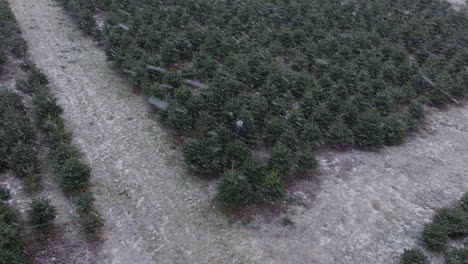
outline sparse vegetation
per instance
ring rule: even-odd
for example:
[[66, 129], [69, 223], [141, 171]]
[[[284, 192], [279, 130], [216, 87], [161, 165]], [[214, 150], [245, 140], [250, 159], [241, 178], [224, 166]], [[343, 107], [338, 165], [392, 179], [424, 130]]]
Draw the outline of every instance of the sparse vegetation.
[[[426, 224], [421, 234], [421, 239], [425, 246], [430, 250], [442, 253], [446, 256], [446, 263], [466, 263], [467, 249], [465, 248], [455, 249], [450, 247], [449, 244], [450, 240], [456, 238], [466, 238], [468, 234], [468, 208], [466, 205], [468, 193], [465, 193], [458, 203], [451, 207], [442, 208], [438, 210], [432, 219], [432, 221]], [[427, 263], [422, 261], [428, 261], [421, 250], [416, 250], [406, 250], [402, 256], [403, 263]]]

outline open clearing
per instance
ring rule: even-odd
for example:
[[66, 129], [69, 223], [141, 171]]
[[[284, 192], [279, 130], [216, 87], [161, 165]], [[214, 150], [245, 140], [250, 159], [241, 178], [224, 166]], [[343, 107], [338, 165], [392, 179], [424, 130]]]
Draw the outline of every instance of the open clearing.
[[321, 166], [316, 179], [297, 183], [295, 196], [300, 197], [306, 206], [291, 207], [288, 214], [295, 226], [283, 227], [280, 222], [281, 216], [268, 222], [258, 215], [250, 225], [233, 224], [210, 205], [210, 184], [192, 177], [181, 165], [179, 154], [173, 148], [168, 137], [148, 113], [144, 111], [146, 104], [142, 98], [131, 93], [129, 87], [109, 66], [101, 49], [91, 40], [80, 33], [53, 0], [9, 0], [29, 45], [32, 58], [51, 80], [51, 86], [63, 108], [67, 126], [74, 134], [75, 142], [85, 154], [86, 161], [93, 169], [93, 190], [96, 196], [98, 209], [106, 220], [102, 249], [93, 263], [395, 263], [403, 249], [414, 245], [424, 222], [428, 221], [436, 208], [444, 206], [458, 198], [468, 189], [468, 106], [460, 106], [441, 111], [432, 110], [423, 129], [407, 141], [403, 146], [386, 148], [377, 153], [357, 151], [320, 153]]

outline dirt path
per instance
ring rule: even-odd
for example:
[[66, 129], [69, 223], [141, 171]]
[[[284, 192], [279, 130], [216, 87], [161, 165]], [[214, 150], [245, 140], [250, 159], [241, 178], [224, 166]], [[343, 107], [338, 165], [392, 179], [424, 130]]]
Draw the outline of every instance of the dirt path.
[[289, 216], [295, 224], [291, 227], [283, 227], [279, 220], [261, 224], [262, 218], [257, 216], [249, 227], [231, 223], [210, 206], [207, 184], [196, 180], [178, 165], [178, 157], [161, 128], [144, 111], [146, 104], [141, 97], [132, 95], [125, 83], [110, 68], [102, 51], [88, 38], [82, 35], [52, 0], [9, 0], [28, 42], [33, 59], [50, 77], [53, 89], [65, 111], [64, 115], [68, 128], [74, 132], [75, 142], [85, 153], [87, 161], [93, 169], [93, 181], [99, 209], [107, 221], [102, 252], [97, 257], [96, 263], [350, 263], [394, 263], [403, 248], [413, 246], [423, 223], [428, 220], [436, 208], [443, 206], [461, 196], [462, 192], [468, 190], [468, 107], [460, 107], [436, 113], [430, 117], [426, 129], [402, 146], [384, 149], [379, 153], [354, 151], [343, 153], [326, 153], [321, 156], [320, 192], [307, 181], [298, 184], [297, 196], [309, 201], [310, 207], [292, 207]]

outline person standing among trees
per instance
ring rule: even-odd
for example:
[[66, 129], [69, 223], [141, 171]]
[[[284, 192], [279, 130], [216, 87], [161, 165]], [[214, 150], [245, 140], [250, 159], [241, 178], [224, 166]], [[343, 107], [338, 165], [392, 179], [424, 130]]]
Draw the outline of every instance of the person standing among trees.
[[240, 121], [237, 121], [235, 126], [233, 127], [232, 132], [235, 134], [236, 138], [240, 138], [245, 139], [247, 135], [247, 130], [245, 126], [244, 127], [244, 122], [242, 120], [238, 120]]

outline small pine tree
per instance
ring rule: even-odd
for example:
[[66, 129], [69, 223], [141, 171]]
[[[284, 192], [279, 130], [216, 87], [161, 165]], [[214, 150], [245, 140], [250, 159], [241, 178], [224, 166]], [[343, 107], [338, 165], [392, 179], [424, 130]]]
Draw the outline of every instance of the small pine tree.
[[218, 186], [217, 199], [221, 204], [224, 208], [231, 209], [238, 208], [249, 204], [253, 198], [254, 193], [251, 186], [246, 177], [239, 172], [233, 171], [228, 172], [224, 173], [221, 181]]
[[421, 234], [421, 238], [428, 248], [435, 251], [441, 251], [446, 248], [446, 246], [448, 243], [449, 239], [447, 227], [442, 224], [434, 223], [430, 223], [426, 225], [425, 226]]
[[30, 208], [28, 212], [29, 221], [34, 228], [39, 230], [43, 230], [50, 226], [56, 217], [56, 212], [55, 208], [51, 205], [49, 200], [43, 199], [38, 200], [33, 200], [30, 204]]
[[91, 194], [87, 192], [82, 192], [84, 193], [79, 194], [74, 202], [76, 207], [76, 210], [81, 214], [85, 214], [91, 212], [93, 208], [93, 204], [95, 200], [95, 199], [92, 194]]
[[462, 207], [458, 206], [453, 208], [443, 208], [438, 211], [433, 218], [433, 223], [436, 224], [441, 225], [446, 227], [448, 236], [453, 237], [468, 235], [468, 214], [463, 211]]
[[290, 129], [285, 119], [280, 117], [274, 116], [267, 121], [265, 131], [265, 137], [267, 141], [271, 144], [274, 144], [280, 137], [283, 133], [290, 130]]
[[63, 110], [57, 103], [57, 99], [49, 94], [49, 92], [45, 90], [40, 90], [42, 91], [37, 92], [33, 100], [33, 102], [36, 106], [36, 113], [39, 119], [42, 120], [46, 119], [48, 117], [58, 117], [61, 113], [62, 115]]
[[450, 75], [446, 72], [442, 72], [437, 78], [437, 79], [434, 85], [429, 91], [429, 101], [435, 105], [442, 105], [448, 103], [451, 99], [450, 90], [452, 86], [453, 81]]
[[13, 147], [9, 156], [7, 160], [10, 168], [17, 173], [23, 175], [30, 174], [34, 172], [38, 162], [37, 159], [37, 153], [34, 148], [30, 145], [20, 143]]
[[165, 117], [163, 121], [164, 124], [174, 131], [180, 134], [187, 133], [192, 128], [193, 124], [193, 120], [192, 116], [188, 113], [187, 109], [181, 106], [175, 105], [171, 105], [165, 114]]
[[84, 214], [80, 217], [79, 221], [81, 225], [88, 234], [94, 235], [101, 229], [104, 224], [104, 220], [97, 214], [95, 212], [89, 211], [90, 212]]
[[298, 170], [303, 172], [308, 171], [314, 169], [318, 167], [318, 162], [316, 159], [315, 154], [312, 148], [310, 147], [306, 147], [299, 151], [297, 158], [296, 165], [298, 169]]
[[295, 131], [291, 129], [286, 130], [288, 131], [283, 132], [279, 139], [278, 138], [278, 143], [279, 143], [290, 149], [293, 152], [291, 153], [295, 153], [297, 150], [298, 144], [298, 140]]
[[73, 159], [65, 161], [59, 168], [58, 174], [62, 188], [67, 192], [75, 192], [83, 190], [84, 188], [88, 186], [91, 173], [91, 169], [89, 167], [78, 160]]
[[239, 140], [235, 140], [235, 141], [228, 143], [224, 148], [224, 152], [225, 166], [228, 168], [239, 168], [243, 164], [246, 159], [248, 159], [251, 154], [250, 150], [246, 144]]
[[270, 171], [274, 171], [280, 175], [281, 177], [286, 178], [290, 174], [293, 164], [293, 154], [291, 150], [282, 144], [276, 144], [272, 149], [270, 153], [271, 155], [267, 166], [269, 170]]
[[306, 91], [304, 94], [304, 95], [300, 104], [302, 112], [303, 112], [305, 117], [308, 118], [312, 116], [316, 110], [317, 106], [317, 102], [315, 98], [314, 93], [311, 91]]
[[256, 187], [260, 185], [263, 178], [265, 174], [265, 166], [256, 158], [252, 156], [249, 156], [244, 162], [242, 169], [241, 167], [242, 174], [246, 176], [248, 181], [250, 182], [253, 187]]
[[207, 174], [212, 173], [221, 168], [222, 164], [222, 149], [219, 143], [216, 140], [208, 138], [210, 139], [195, 140], [185, 145], [183, 150], [184, 154], [185, 161], [187, 165], [193, 172], [203, 174]]
[[353, 131], [350, 129], [348, 127], [343, 121], [339, 120], [332, 124], [326, 133], [326, 138], [329, 144], [340, 147], [341, 146], [346, 146], [350, 145], [354, 143], [354, 138]]
[[302, 132], [301, 138], [303, 143], [312, 146], [319, 145], [322, 139], [322, 133], [320, 129], [314, 122], [310, 121], [305, 124], [303, 134]]
[[272, 115], [279, 116], [283, 116], [287, 113], [288, 109], [288, 103], [285, 99], [281, 97], [278, 97], [271, 101], [271, 111]]
[[383, 145], [385, 137], [384, 130], [384, 119], [380, 115], [378, 111], [374, 110], [368, 110], [360, 116], [356, 124], [353, 128], [354, 139], [356, 144], [363, 147], [379, 147]]
[[393, 115], [388, 117], [384, 120], [385, 122], [384, 124], [385, 142], [386, 143], [390, 145], [396, 145], [402, 143], [407, 134], [407, 128], [404, 122], [401, 117], [402, 116], [397, 115]]
[[275, 170], [271, 170], [270, 172], [266, 174], [261, 183], [260, 189], [261, 195], [262, 198], [268, 201], [274, 202], [277, 201], [284, 199], [285, 195], [285, 187], [284, 180], [283, 176], [276, 171]]
[[161, 46], [160, 51], [161, 60], [165, 65], [170, 66], [174, 64], [179, 61], [179, 55], [175, 48], [174, 43], [173, 43], [169, 41], [165, 41]]

